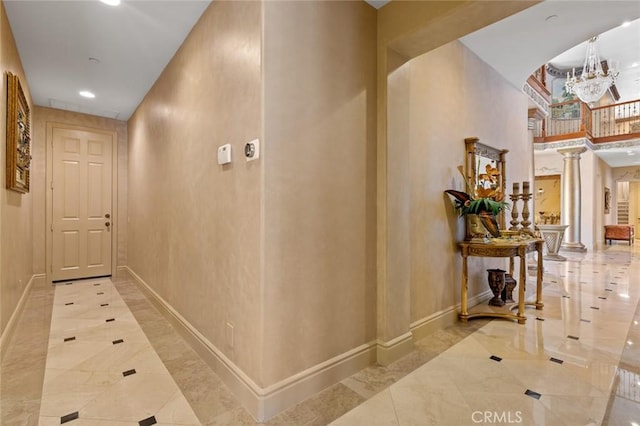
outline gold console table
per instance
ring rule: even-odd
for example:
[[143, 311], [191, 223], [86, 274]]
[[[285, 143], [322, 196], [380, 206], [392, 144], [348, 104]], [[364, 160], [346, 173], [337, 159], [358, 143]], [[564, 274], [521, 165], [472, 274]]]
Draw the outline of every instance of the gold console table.
[[[535, 238], [524, 240], [514, 240], [498, 238], [487, 243], [481, 242], [461, 242], [460, 245], [463, 262], [461, 292], [461, 310], [459, 314], [460, 320], [464, 322], [471, 318], [480, 317], [494, 317], [514, 319], [520, 324], [526, 323], [525, 310], [525, 305], [532, 305], [539, 310], [543, 308], [542, 293], [543, 257], [542, 252], [544, 240]], [[468, 271], [467, 260], [469, 256], [484, 257], [510, 257], [509, 273], [513, 276], [514, 268], [514, 258], [519, 257], [518, 305], [510, 307], [502, 307], [492, 310], [480, 311], [468, 312]], [[537, 251], [537, 268], [536, 303], [525, 303], [525, 294], [527, 270], [526, 261], [526, 253]], [[517, 307], [517, 314], [511, 311]]]

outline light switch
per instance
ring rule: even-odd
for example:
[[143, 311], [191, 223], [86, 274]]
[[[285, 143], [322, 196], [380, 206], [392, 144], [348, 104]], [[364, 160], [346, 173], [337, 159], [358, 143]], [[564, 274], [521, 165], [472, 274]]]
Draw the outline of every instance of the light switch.
[[231, 146], [230, 144], [226, 144], [221, 146], [218, 148], [218, 164], [222, 165], [226, 164], [231, 163]]

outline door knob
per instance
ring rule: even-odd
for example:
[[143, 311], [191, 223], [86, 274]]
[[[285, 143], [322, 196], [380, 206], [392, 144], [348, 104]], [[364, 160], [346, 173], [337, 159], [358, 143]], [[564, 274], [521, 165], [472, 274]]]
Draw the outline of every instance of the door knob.
[[106, 227], [110, 227], [111, 223], [110, 225], [110, 222], [106, 222], [105, 225]]
[[108, 213], [106, 213], [105, 216], [106, 219], [109, 219], [110, 218], [110, 214]]

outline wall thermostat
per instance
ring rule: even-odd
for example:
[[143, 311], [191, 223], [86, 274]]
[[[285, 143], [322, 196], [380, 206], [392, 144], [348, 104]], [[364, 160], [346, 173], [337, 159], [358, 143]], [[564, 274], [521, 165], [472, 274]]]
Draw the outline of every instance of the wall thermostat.
[[259, 151], [259, 139], [256, 139], [246, 143], [244, 149], [244, 153], [247, 161], [251, 161], [259, 158], [260, 149]]
[[221, 146], [218, 148], [218, 158], [217, 156], [218, 164], [221, 165], [231, 163], [231, 146], [230, 144], [226, 144]]

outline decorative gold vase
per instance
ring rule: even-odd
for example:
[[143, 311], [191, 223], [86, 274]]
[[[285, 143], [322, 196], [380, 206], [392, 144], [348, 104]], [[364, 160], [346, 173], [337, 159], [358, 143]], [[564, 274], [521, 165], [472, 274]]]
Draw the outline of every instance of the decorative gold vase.
[[492, 213], [488, 211], [482, 211], [477, 214], [486, 230], [490, 233], [493, 238], [499, 238], [501, 235], [499, 227], [496, 216]]

